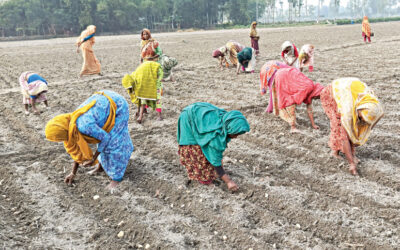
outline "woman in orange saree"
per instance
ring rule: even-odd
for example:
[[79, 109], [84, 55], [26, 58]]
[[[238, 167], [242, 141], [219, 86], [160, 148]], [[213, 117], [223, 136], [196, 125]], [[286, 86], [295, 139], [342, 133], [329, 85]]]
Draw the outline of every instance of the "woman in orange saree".
[[76, 43], [77, 47], [77, 53], [79, 53], [79, 47], [82, 51], [83, 59], [84, 60], [82, 68], [79, 76], [82, 77], [83, 75], [87, 75], [100, 74], [101, 70], [101, 66], [99, 61], [96, 57], [92, 48], [95, 42], [95, 38], [94, 37], [96, 30], [96, 26], [92, 25], [89, 25], [81, 34]]

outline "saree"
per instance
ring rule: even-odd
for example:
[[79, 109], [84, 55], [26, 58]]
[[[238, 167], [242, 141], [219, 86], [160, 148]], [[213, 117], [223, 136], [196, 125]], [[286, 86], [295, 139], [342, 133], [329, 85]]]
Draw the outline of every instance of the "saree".
[[46, 80], [39, 75], [35, 73], [31, 72], [24, 72], [20, 75], [19, 80], [20, 85], [21, 89], [21, 92], [23, 96], [23, 104], [32, 104], [32, 102], [39, 103], [47, 100], [46, 94], [44, 92], [48, 92], [48, 84]]
[[237, 55], [237, 53], [241, 52], [244, 48], [245, 47], [238, 43], [233, 41], [229, 41], [226, 45], [227, 50], [229, 53], [229, 58], [231, 62], [234, 66], [237, 66], [238, 62]]
[[81, 34], [76, 43], [79, 48], [81, 49], [84, 62], [83, 63], [80, 75], [86, 75], [99, 74], [101, 71], [101, 65], [99, 61], [96, 57], [93, 50], [93, 46], [95, 43], [95, 37], [93, 36], [96, 31], [96, 26], [92, 25], [89, 25]]
[[[296, 46], [289, 41], [286, 41], [282, 44], [281, 49], [281, 59], [288, 62], [289, 66], [292, 65], [296, 65], [296, 60], [297, 60], [299, 55]], [[289, 52], [285, 52], [286, 48], [290, 48]]]
[[242, 51], [237, 54], [238, 61], [242, 66], [242, 70], [247, 72], [251, 72], [254, 71], [256, 62], [255, 54], [255, 50], [254, 49], [249, 47], [245, 47]]
[[300, 51], [299, 56], [297, 62], [296, 68], [304, 67], [308, 67], [310, 72], [314, 71], [313, 70], [314, 56], [314, 46], [309, 44], [304, 44], [306, 45], [303, 45]]
[[368, 18], [367, 16], [364, 16], [362, 23], [362, 32], [363, 36], [365, 35], [367, 37], [371, 37], [371, 28], [369, 23]]
[[284, 63], [277, 61], [268, 61], [261, 67], [260, 74], [260, 87], [261, 95], [265, 94], [268, 87], [270, 93], [268, 105], [266, 111], [266, 112], [270, 113], [273, 111], [273, 107], [272, 84], [274, 81], [275, 74], [279, 68], [289, 68], [289, 66]]
[[212, 104], [199, 102], [190, 105], [183, 109], [180, 115], [178, 122], [177, 136], [178, 144], [182, 146], [187, 145], [199, 145], [207, 160], [214, 166], [221, 166], [223, 154], [230, 139], [228, 135], [242, 134], [250, 131], [250, 127], [246, 119], [241, 112], [235, 110], [228, 112], [213, 105]]
[[[143, 29], [141, 33], [141, 37], [142, 41], [141, 42], [141, 58], [144, 60], [149, 59], [153, 59], [162, 55], [162, 51], [160, 47], [159, 48], [159, 43], [154, 39], [152, 38], [150, 30], [146, 29]], [[148, 38], [146, 39], [145, 40], [144, 34], [148, 34]]]
[[354, 145], [360, 146], [366, 143], [369, 137], [371, 130], [384, 114], [383, 108], [379, 101], [371, 89], [357, 78], [341, 78], [332, 82], [332, 93], [337, 105], [338, 111], [341, 116], [341, 123], [347, 133], [349, 138]]

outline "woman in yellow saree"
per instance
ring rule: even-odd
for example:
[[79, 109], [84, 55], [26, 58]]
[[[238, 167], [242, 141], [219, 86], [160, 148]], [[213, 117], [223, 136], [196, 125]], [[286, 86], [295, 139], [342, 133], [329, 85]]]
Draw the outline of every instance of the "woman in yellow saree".
[[362, 35], [364, 39], [365, 44], [368, 38], [368, 42], [371, 43], [371, 28], [369, 23], [368, 18], [367, 16], [364, 16], [362, 23]]
[[330, 125], [331, 129], [330, 136], [329, 145], [332, 150], [332, 155], [339, 158], [339, 151], [344, 153], [350, 165], [350, 172], [354, 175], [358, 175], [356, 167], [359, 161], [355, 154], [355, 147], [360, 146], [366, 143], [370, 135], [372, 129], [382, 117], [384, 113], [381, 104], [371, 89], [357, 78], [342, 78], [334, 81], [321, 92], [320, 98], [324, 110], [330, 120]]

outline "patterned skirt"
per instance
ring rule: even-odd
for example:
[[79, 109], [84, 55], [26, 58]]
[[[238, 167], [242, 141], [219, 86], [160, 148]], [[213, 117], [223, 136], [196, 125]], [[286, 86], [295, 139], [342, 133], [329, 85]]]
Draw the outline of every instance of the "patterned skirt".
[[187, 145], [181, 146], [180, 144], [178, 151], [180, 157], [180, 161], [182, 165], [186, 167], [188, 174], [189, 179], [199, 181], [200, 183], [208, 185], [209, 184], [218, 177], [214, 166], [210, 164], [210, 163], [206, 158], [201, 149], [200, 145]]
[[324, 110], [330, 121], [330, 136], [329, 145], [332, 150], [335, 151], [339, 150], [343, 152], [343, 141], [349, 140], [347, 133], [341, 123], [341, 116], [338, 110], [336, 102], [333, 97], [332, 93], [332, 89], [331, 85], [326, 86], [320, 95], [321, 103]]

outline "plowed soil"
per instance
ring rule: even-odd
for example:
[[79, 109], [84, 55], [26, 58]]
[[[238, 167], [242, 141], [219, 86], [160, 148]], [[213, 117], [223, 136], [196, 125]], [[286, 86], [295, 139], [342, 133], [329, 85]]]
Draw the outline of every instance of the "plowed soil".
[[[299, 47], [307, 42], [316, 45], [315, 71], [306, 75], [325, 86], [338, 77], [359, 77], [372, 88], [385, 106], [385, 116], [374, 129], [368, 143], [358, 149], [360, 177], [350, 176], [346, 161], [330, 158], [328, 145], [329, 123], [319, 101], [314, 101], [315, 119], [321, 130], [312, 130], [304, 106], [297, 107], [299, 134], [290, 134], [288, 125], [277, 117], [264, 113], [268, 100], [259, 93], [259, 70], [254, 74], [236, 74], [233, 68], [219, 71], [210, 52], [231, 39], [249, 46], [248, 30], [209, 31], [184, 33], [152, 34], [160, 43], [165, 53], [178, 59], [179, 63], [175, 71], [176, 83], [166, 82], [163, 103], [164, 121], [156, 121], [156, 112], [149, 112], [141, 126], [134, 121], [135, 106], [131, 104], [130, 133], [135, 147], [123, 181], [115, 193], [104, 190], [109, 180], [106, 175], [90, 176], [86, 168], [80, 168], [73, 187], [62, 182], [73, 164], [61, 144], [45, 141], [44, 126], [55, 115], [72, 111], [94, 92], [103, 89], [111, 89], [129, 98], [120, 83], [124, 74], [132, 72], [139, 64], [139, 35], [97, 37], [94, 50], [102, 65], [103, 76], [89, 76], [78, 79], [83, 57], [75, 52], [75, 38], [0, 43], [0, 248], [103, 249], [141, 248], [154, 249], [302, 249], [306, 248], [325, 249], [392, 249], [400, 247], [400, 115], [399, 106], [400, 22], [372, 24], [375, 34], [372, 44], [366, 45], [361, 39], [361, 25], [337, 26], [318, 26], [266, 29], [259, 29], [261, 55], [257, 63], [257, 70], [268, 60], [279, 59], [280, 44], [289, 39]], [[177, 153], [176, 128], [180, 110], [195, 101], [206, 101], [228, 110], [237, 109], [243, 112], [251, 125], [251, 132], [232, 141], [225, 153], [225, 168], [241, 189], [232, 195], [222, 182], [210, 187], [188, 182], [185, 169], [180, 165]], [[41, 115], [24, 115], [18, 80], [19, 74], [27, 70], [38, 72], [49, 81], [49, 110], [40, 104]], [[116, 236], [121, 231], [125, 233], [121, 239]]]

